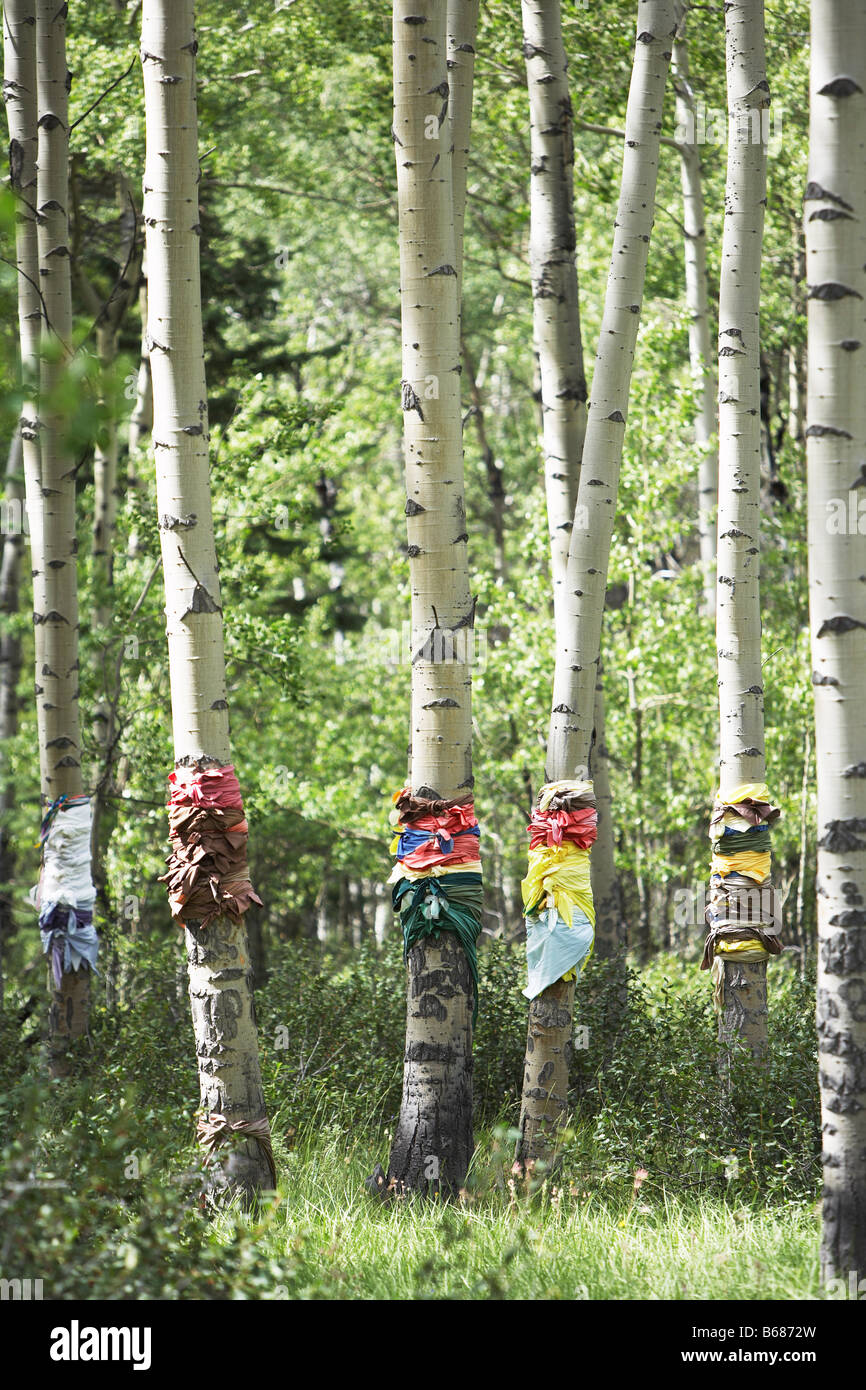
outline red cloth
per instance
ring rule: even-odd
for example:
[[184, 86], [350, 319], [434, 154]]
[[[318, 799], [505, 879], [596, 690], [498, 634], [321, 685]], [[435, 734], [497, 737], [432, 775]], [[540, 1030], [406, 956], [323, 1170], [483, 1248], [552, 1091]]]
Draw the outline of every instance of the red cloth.
[[420, 846], [404, 857], [400, 861], [405, 867], [413, 869], [422, 869], [438, 864], [456, 865], [480, 860], [480, 841], [476, 835], [462, 834], [454, 837], [452, 850], [448, 853], [443, 852], [435, 838]]
[[262, 905], [249, 880], [246, 853], [249, 828], [244, 815], [238, 781], [232, 765], [199, 770], [179, 769], [168, 776], [171, 789], [168, 806], [171, 854], [167, 860], [168, 872], [159, 879], [167, 884], [172, 915], [181, 922], [193, 922], [204, 928], [224, 914], [237, 922], [253, 902]]
[[234, 765], [216, 766], [194, 771], [187, 769], [176, 770], [170, 774], [168, 780], [171, 788], [169, 805], [186, 805], [190, 804], [228, 809], [242, 809], [242, 799]]
[[530, 848], [557, 847], [566, 842], [573, 843], [577, 848], [588, 849], [597, 837], [597, 811], [593, 808], [584, 808], [573, 811], [534, 811], [527, 830], [530, 835]]
[[[451, 837], [456, 836], [476, 825], [474, 805], [471, 801], [463, 805], [453, 807], [438, 815], [428, 814], [414, 817], [406, 827], [416, 831], [428, 830], [432, 832], [441, 831]], [[401, 824], [398, 828], [404, 828]]]

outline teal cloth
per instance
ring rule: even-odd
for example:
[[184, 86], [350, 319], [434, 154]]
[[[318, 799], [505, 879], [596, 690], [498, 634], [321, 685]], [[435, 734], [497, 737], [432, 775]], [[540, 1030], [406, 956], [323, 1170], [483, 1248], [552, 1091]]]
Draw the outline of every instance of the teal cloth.
[[570, 970], [574, 969], [579, 972], [588, 959], [594, 942], [594, 928], [583, 911], [575, 905], [571, 927], [566, 923], [554, 907], [544, 909], [539, 915], [526, 917], [528, 984], [522, 992], [531, 1001]]
[[477, 957], [477, 939], [481, 929], [482, 887], [482, 874], [469, 872], [451, 874], [443, 878], [429, 877], [419, 880], [400, 879], [394, 886], [392, 898], [394, 910], [400, 913], [404, 940], [404, 960], [413, 945], [425, 935], [438, 940], [442, 930], [454, 931], [460, 941], [468, 960], [474, 986], [473, 1027], [477, 1021], [479, 988]]

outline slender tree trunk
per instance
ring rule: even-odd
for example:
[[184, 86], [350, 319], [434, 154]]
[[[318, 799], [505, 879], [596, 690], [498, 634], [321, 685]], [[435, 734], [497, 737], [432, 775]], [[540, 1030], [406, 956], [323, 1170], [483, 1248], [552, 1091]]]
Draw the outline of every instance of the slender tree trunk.
[[[522, 0], [523, 31], [530, 104], [530, 155], [531, 159], [529, 260], [532, 283], [534, 339], [540, 374], [547, 511], [553, 587], [556, 650], [567, 641], [568, 606], [564, 601], [565, 578], [587, 419], [587, 393], [580, 325], [573, 190], [573, 130], [566, 57], [562, 38], [559, 5], [555, 0]], [[556, 779], [570, 775], [566, 770], [555, 770]]]
[[597, 837], [591, 856], [591, 875], [593, 899], [596, 914], [595, 929], [595, 952], [603, 960], [617, 954], [626, 946], [625, 921], [622, 910], [621, 894], [615, 859], [615, 843], [610, 776], [610, 761], [605, 734], [605, 700], [602, 665], [600, 661], [596, 689], [594, 734], [590, 758], [590, 777], [593, 783], [598, 815]]
[[[177, 788], [205, 784], [205, 775], [230, 763], [221, 599], [214, 539], [209, 475], [207, 398], [204, 368], [200, 286], [195, 36], [192, 0], [143, 0], [142, 43], [146, 125], [144, 207], [149, 273], [148, 335], [153, 376], [155, 461], [165, 592]], [[224, 912], [208, 925], [185, 919], [190, 994], [204, 1116], [198, 1133], [207, 1143], [207, 1120], [216, 1114], [236, 1128], [224, 1175], [228, 1186], [249, 1198], [257, 1189], [273, 1187], [274, 1176], [266, 1142], [259, 1142], [245, 1126], [266, 1125], [251, 981], [250, 957], [241, 904], [237, 913]], [[245, 862], [236, 871], [243, 887], [247, 875]], [[220, 875], [220, 903], [230, 884]]]
[[461, 346], [463, 365], [466, 373], [471, 405], [470, 409], [485, 470], [494, 551], [493, 560], [494, 576], [504, 577], [507, 572], [505, 545], [505, 491], [502, 466], [496, 458], [487, 433], [482, 392], [474, 359], [464, 338]]
[[21, 638], [13, 623], [18, 616], [20, 599], [20, 565], [23, 546], [23, 527], [24, 523], [21, 427], [14, 432], [7, 463], [3, 512], [2, 549], [0, 556], [0, 618], [3, 624], [0, 634], [0, 1009], [3, 1001], [3, 968], [6, 950], [13, 931], [13, 909], [12, 886], [15, 863], [8, 823], [9, 812], [16, 802], [15, 788], [7, 762], [8, 743], [18, 732], [19, 695], [18, 687], [22, 664]]
[[[587, 776], [595, 712], [595, 696], [607, 573], [630, 384], [653, 217], [664, 90], [671, 57], [671, 48], [683, 7], [674, 0], [641, 0], [631, 83], [627, 107], [621, 189], [574, 516], [557, 621], [557, 648], [545, 781]], [[568, 1060], [571, 1046], [573, 985], [552, 986], [532, 1001], [518, 1148], [522, 1160], [547, 1156], [566, 1107]]]
[[[805, 393], [804, 348], [798, 340], [790, 344], [788, 352], [788, 431], [792, 439], [798, 442], [804, 439], [805, 417]], [[798, 225], [794, 234], [791, 300], [798, 313], [802, 303], [802, 293], [806, 277], [805, 253], [802, 227]]]
[[[567, 641], [568, 611], [563, 592], [586, 428], [586, 385], [581, 338], [573, 198], [573, 121], [559, 4], [525, 0], [522, 6], [524, 45], [530, 103], [530, 232], [529, 257], [532, 282], [535, 361], [538, 365], [557, 660]], [[571, 1015], [574, 987], [568, 970], [547, 999], [543, 993], [530, 1000], [524, 1084], [524, 1105], [517, 1157], [534, 1158], [537, 1133], [544, 1144], [563, 1120], [567, 1102]], [[605, 839], [595, 876], [601, 873], [605, 912], [605, 946], [612, 948], [611, 933], [616, 891], [610, 792], [603, 735], [604, 697], [599, 679], [596, 700], [596, 748], [607, 799], [598, 829]], [[581, 775], [567, 766], [548, 766], [548, 775], [558, 782]]]
[[866, 668], [866, 601], [862, 576], [866, 570], [866, 544], [856, 524], [838, 524], [862, 479], [866, 432], [866, 406], [861, 359], [866, 347], [866, 171], [863, 154], [866, 137], [866, 32], [861, 5], [854, 0], [811, 0], [810, 158], [805, 218], [808, 290], [808, 361], [807, 442], [811, 642], [815, 704], [818, 845], [817, 886], [819, 950], [817, 1017], [823, 1126], [824, 1189], [821, 1279], [860, 1280], [866, 1270], [866, 945], [866, 704], [862, 695]]
[[[127, 489], [131, 492], [140, 486], [138, 455], [152, 432], [153, 414], [153, 396], [149, 346], [147, 334], [147, 277], [146, 258], [142, 258], [139, 293], [139, 309], [141, 321], [141, 344], [139, 366], [136, 380], [134, 406], [129, 420], [127, 450]], [[127, 550], [130, 557], [135, 557], [139, 552], [140, 540], [137, 528], [133, 526], [130, 531]]]
[[706, 233], [700, 156], [696, 138], [696, 104], [690, 83], [686, 21], [684, 16], [673, 49], [673, 83], [676, 96], [676, 115], [683, 200], [686, 300], [689, 319], [689, 359], [696, 398], [695, 439], [700, 451], [698, 486], [698, 522], [701, 564], [704, 578], [704, 609], [710, 616], [716, 612], [716, 509], [718, 489], [717, 386], [711, 345], [706, 254]]
[[[34, 622], [41, 633], [36, 645], [36, 687], [43, 802], [82, 796], [81, 746], [79, 704], [77, 552], [75, 500], [76, 463], [67, 442], [62, 396], [67, 365], [72, 352], [72, 310], [68, 208], [68, 93], [71, 79], [66, 65], [66, 9], [48, 0], [36, 0], [37, 181], [36, 186], [38, 277], [42, 298], [38, 418], [39, 454], [38, 494], [30, 511], [32, 568], [34, 572]], [[60, 985], [54, 984], [49, 1023], [51, 1068], [57, 1074], [64, 1074], [68, 1041], [87, 1032], [91, 971], [84, 965], [63, 973]], [[48, 902], [74, 899], [81, 910], [93, 910], [92, 887], [72, 878], [67, 885], [62, 874], [54, 878]], [[24, 456], [29, 506], [31, 497], [30, 468]]]
[[[394, 73], [394, 131], [397, 171], [402, 309], [404, 446], [412, 607], [412, 732], [410, 784], [416, 796], [448, 800], [472, 794], [470, 650], [474, 608], [469, 586], [461, 433], [458, 245], [462, 245], [460, 173], [468, 143], [474, 5], [447, 5], [444, 0], [395, 0], [393, 11]], [[452, 930], [419, 940], [408, 952], [407, 1025], [402, 1105], [389, 1160], [388, 1187], [400, 1191], [453, 1191], [462, 1186], [473, 1149], [471, 1071], [473, 987], [468, 957]], [[449, 52], [460, 66], [449, 70]], [[459, 74], [451, 91], [449, 73]]]
[[[719, 312], [719, 478], [717, 632], [720, 733], [720, 801], [725, 802], [739, 784], [764, 783], [765, 769], [760, 594], [760, 269], [766, 183], [765, 113], [770, 102], [764, 53], [764, 17], [762, 0], [731, 0], [725, 10], [728, 106], [728, 153]], [[757, 1061], [764, 1058], [767, 1048], [767, 959], [733, 959], [724, 959], [723, 1005], [718, 1032], [726, 1048], [736, 1039], [746, 1044]], [[763, 882], [768, 893], [773, 885], [769, 874]]]

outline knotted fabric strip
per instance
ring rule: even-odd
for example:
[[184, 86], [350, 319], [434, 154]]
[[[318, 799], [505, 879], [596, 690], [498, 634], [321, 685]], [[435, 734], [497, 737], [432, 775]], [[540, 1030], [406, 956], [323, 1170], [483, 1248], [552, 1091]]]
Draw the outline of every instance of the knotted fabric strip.
[[388, 881], [392, 886], [392, 903], [402, 922], [405, 960], [415, 942], [428, 935], [438, 940], [442, 930], [456, 933], [469, 963], [474, 993], [473, 1026], [477, 1020], [479, 997], [477, 940], [481, 930], [483, 891], [480, 856], [480, 833], [471, 796], [447, 800], [414, 795], [407, 786], [393, 796], [394, 806], [389, 818], [397, 833], [390, 848], [398, 857]]
[[527, 873], [521, 884], [527, 933], [527, 987], [523, 992], [530, 1000], [559, 979], [577, 978], [593, 951], [595, 914], [591, 886], [589, 850], [597, 837], [597, 813], [592, 782], [565, 780], [544, 785], [540, 790], [527, 828], [530, 838]]
[[194, 923], [203, 928], [224, 915], [237, 922], [253, 903], [262, 905], [250, 882], [247, 861], [248, 826], [244, 816], [239, 784], [232, 765], [199, 769], [178, 768], [168, 779], [171, 788], [168, 806], [171, 853], [167, 860], [168, 872], [158, 880], [167, 884], [172, 916], [181, 923]]
[[[770, 876], [772, 864], [770, 826], [782, 813], [771, 802], [767, 785], [763, 783], [744, 783], [727, 790], [720, 790], [715, 799], [709, 830], [713, 852], [711, 864], [710, 898], [705, 914], [709, 931], [705, 940], [701, 969], [713, 969], [714, 957], [760, 958], [780, 953], [781, 910]], [[718, 986], [718, 969], [714, 969], [717, 1006], [721, 997]]]
[[197, 1137], [199, 1141], [208, 1152], [213, 1154], [219, 1146], [233, 1138], [251, 1138], [257, 1141], [265, 1156], [269, 1168], [273, 1190], [277, 1189], [277, 1179], [271, 1137], [270, 1125], [266, 1116], [255, 1120], [239, 1120], [231, 1121], [221, 1112], [212, 1112], [208, 1116], [199, 1118], [197, 1125]]
[[96, 969], [99, 941], [92, 923], [96, 895], [91, 876], [91, 849], [92, 809], [90, 798], [84, 795], [72, 797], [63, 795], [53, 802], [44, 816], [40, 833], [42, 860], [39, 882], [30, 892], [29, 899], [39, 913], [39, 924], [43, 952], [48, 955], [55, 987], [61, 988], [63, 974], [84, 969]]
[[473, 1026], [477, 1022], [479, 993], [477, 954], [477, 940], [481, 930], [483, 891], [481, 874], [468, 872], [440, 878], [425, 878], [415, 882], [404, 878], [394, 885], [392, 892], [393, 908], [400, 916], [403, 933], [405, 960], [414, 944], [427, 935], [438, 941], [441, 931], [446, 930], [456, 933], [466, 955], [473, 981], [474, 991]]

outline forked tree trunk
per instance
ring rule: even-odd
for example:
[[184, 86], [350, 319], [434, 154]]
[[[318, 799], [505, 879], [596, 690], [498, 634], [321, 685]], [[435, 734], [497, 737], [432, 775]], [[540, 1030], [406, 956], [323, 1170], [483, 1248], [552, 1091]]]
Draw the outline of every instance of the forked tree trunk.
[[[75, 494], [76, 461], [67, 442], [62, 397], [67, 366], [72, 352], [72, 307], [68, 210], [68, 93], [71, 79], [66, 65], [66, 8], [48, 0], [36, 0], [37, 177], [36, 194], [39, 281], [43, 308], [38, 417], [40, 468], [36, 504], [41, 514], [38, 524], [31, 511], [31, 549], [34, 574], [34, 622], [40, 630], [36, 677], [43, 801], [50, 804], [62, 795], [74, 797], [82, 795], [79, 695], [77, 553]], [[65, 1069], [64, 1055], [68, 1041], [87, 1032], [90, 995], [90, 971], [84, 967], [63, 974], [60, 988], [54, 985], [50, 1017], [50, 1052], [52, 1069], [59, 1073]]]
[[[553, 588], [555, 653], [559, 662], [568, 644], [569, 613], [565, 593], [566, 572], [586, 428], [586, 385], [580, 324], [573, 190], [573, 119], [558, 0], [525, 0], [522, 6], [525, 63], [530, 100], [530, 265], [533, 299], [534, 345], [540, 381], [547, 514]], [[574, 987], [572, 981], [560, 980], [549, 999], [539, 995], [530, 1001], [524, 1082], [524, 1102], [518, 1157], [534, 1157], [536, 1130], [552, 1135], [565, 1114]], [[607, 795], [598, 831], [603, 840], [600, 857], [593, 860], [593, 886], [599, 886], [605, 906], [604, 948], [613, 953], [613, 902], [616, 892], [610, 790], [603, 734], [604, 696], [600, 676], [595, 694], [596, 758]], [[585, 771], [547, 760], [547, 779], [558, 781], [590, 775]]]
[[863, 355], [866, 349], [866, 28], [859, 0], [811, 0], [810, 160], [805, 209], [808, 297], [808, 362], [807, 441], [811, 644], [815, 701], [818, 845], [817, 888], [819, 947], [817, 1014], [823, 1129], [824, 1182], [821, 1266], [822, 1280], [841, 1279], [846, 1294], [866, 1273], [866, 947], [866, 594], [866, 541], [858, 529], [856, 501], [850, 526], [848, 502], [859, 497], [866, 454], [866, 392], [863, 388]]
[[[762, 0], [730, 0], [725, 9], [728, 109], [728, 152], [719, 311], [719, 480], [717, 590], [717, 644], [720, 729], [720, 789], [723, 795], [743, 783], [764, 783], [765, 767], [760, 595], [760, 273], [766, 182], [765, 112], [770, 101], [764, 53], [764, 17]], [[739, 1039], [759, 1061], [767, 1052], [767, 959], [750, 960], [724, 960], [724, 988], [718, 1035], [726, 1047]]]
[[[472, 791], [470, 680], [471, 640], [474, 608], [469, 585], [461, 428], [459, 298], [460, 273], [455, 234], [454, 165], [465, 164], [472, 87], [469, 55], [475, 36], [468, 23], [475, 5], [446, 6], [445, 0], [395, 0], [393, 11], [394, 77], [394, 131], [397, 172], [402, 310], [404, 440], [412, 610], [412, 687], [411, 788], [419, 796], [452, 799]], [[388, 1184], [398, 1190], [453, 1191], [463, 1184], [473, 1148], [471, 1072], [473, 985], [468, 960], [456, 935], [445, 930], [437, 942], [428, 935], [408, 955], [407, 1026], [402, 1105], [389, 1159]], [[449, 83], [448, 48], [467, 59], [452, 93]]]
[[[146, 125], [144, 206], [149, 274], [148, 335], [153, 376], [155, 464], [165, 590], [175, 767], [188, 772], [226, 766], [230, 757], [221, 600], [213, 529], [209, 473], [207, 400], [204, 367], [200, 285], [195, 37], [192, 0], [143, 0], [142, 43]], [[190, 995], [203, 1111], [243, 1125], [263, 1120], [264, 1110], [247, 938], [242, 919], [222, 915], [209, 925], [186, 927]], [[224, 1171], [227, 1184], [247, 1197], [274, 1184], [266, 1152], [256, 1139], [241, 1135], [234, 1140]]]
[[[653, 219], [664, 91], [675, 33], [683, 8], [676, 0], [640, 0], [634, 61], [626, 115], [622, 181], [578, 489], [562, 593], [547, 761], [547, 780], [552, 780], [555, 769], [566, 769], [566, 776], [586, 775], [595, 716], [595, 698], [607, 573], [632, 369]], [[519, 1157], [544, 1158], [549, 1152], [565, 1110], [573, 1011], [573, 985], [555, 985], [532, 1001], [520, 1125]]]
[[676, 100], [677, 139], [680, 146], [680, 164], [683, 207], [686, 301], [689, 320], [689, 358], [696, 399], [695, 440], [700, 452], [698, 483], [698, 527], [704, 587], [704, 609], [710, 616], [716, 612], [716, 510], [718, 490], [717, 390], [711, 342], [706, 253], [706, 234], [700, 153], [696, 138], [696, 103], [690, 83], [686, 21], [684, 16], [673, 49], [672, 73]]

